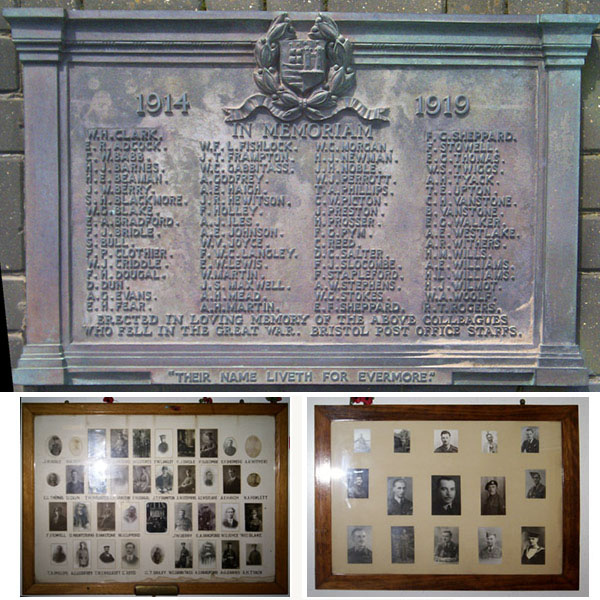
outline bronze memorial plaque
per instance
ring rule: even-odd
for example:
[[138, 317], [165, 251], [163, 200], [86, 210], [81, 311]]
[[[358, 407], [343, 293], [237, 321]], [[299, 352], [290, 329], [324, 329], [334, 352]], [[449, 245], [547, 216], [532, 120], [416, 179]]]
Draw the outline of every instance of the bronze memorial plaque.
[[26, 108], [28, 340], [14, 380], [24, 384], [319, 384], [376, 385], [425, 384], [584, 384], [588, 377], [575, 342], [575, 311], [580, 73], [597, 19], [592, 16], [451, 17], [296, 13], [135, 13], [13, 9], [6, 11], [23, 64]]

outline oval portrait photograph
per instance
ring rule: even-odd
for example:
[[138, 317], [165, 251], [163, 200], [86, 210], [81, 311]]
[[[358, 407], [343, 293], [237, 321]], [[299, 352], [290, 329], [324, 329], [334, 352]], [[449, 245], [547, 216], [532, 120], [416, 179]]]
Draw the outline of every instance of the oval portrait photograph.
[[48, 442], [48, 448], [51, 455], [55, 456], [59, 456], [62, 451], [62, 440], [56, 435], [52, 435]]
[[247, 438], [245, 445], [245, 450], [247, 455], [251, 458], [256, 458], [260, 453], [262, 449], [262, 444], [259, 438], [255, 435], [252, 435]]

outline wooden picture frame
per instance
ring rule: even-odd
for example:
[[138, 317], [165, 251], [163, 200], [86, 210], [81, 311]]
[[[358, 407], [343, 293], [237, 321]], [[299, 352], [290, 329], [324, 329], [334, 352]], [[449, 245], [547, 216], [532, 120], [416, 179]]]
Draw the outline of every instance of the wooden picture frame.
[[[287, 594], [288, 587], [288, 404], [233, 404], [229, 403], [197, 404], [162, 401], [153, 403], [129, 403], [107, 404], [85, 403], [22, 403], [22, 593], [26, 595], [101, 594], [138, 594], [149, 595], [172, 594], [226, 594], [233, 595], [250, 594], [254, 595]], [[35, 575], [35, 508], [36, 504], [35, 467], [35, 442], [34, 431], [36, 418], [49, 415], [60, 416], [82, 415], [86, 416], [172, 416], [176, 417], [197, 416], [221, 416], [226, 417], [269, 416], [274, 418], [274, 510], [274, 577], [272, 581], [213, 581], [198, 578], [193, 582], [190, 577], [181, 577], [182, 581], [172, 580], [145, 582], [140, 570], [140, 582], [105, 581], [75, 582], [37, 582]], [[242, 565], [240, 548], [238, 563]]]
[[[320, 559], [315, 562], [315, 589], [344, 590], [574, 590], [579, 589], [579, 564], [580, 492], [578, 405], [532, 405], [420, 405], [330, 406], [316, 405], [314, 409], [315, 463], [315, 554]], [[437, 572], [433, 566], [429, 572], [370, 572], [362, 565], [360, 574], [336, 571], [333, 567], [332, 537], [338, 532], [337, 548], [346, 543], [345, 533], [334, 527], [339, 511], [332, 520], [332, 492], [334, 485], [350, 485], [334, 481], [335, 473], [340, 467], [332, 458], [335, 449], [332, 445], [332, 425], [337, 422], [364, 422], [359, 427], [365, 427], [373, 421], [431, 422], [430, 431], [442, 429], [444, 422], [468, 421], [515, 421], [520, 426], [527, 426], [536, 421], [559, 423], [551, 425], [560, 433], [563, 476], [558, 485], [562, 492], [562, 539], [562, 566], [558, 574], [541, 574], [525, 573], [511, 574], [449, 573], [447, 569]], [[372, 522], [362, 516], [357, 519], [363, 527]], [[371, 482], [371, 493], [377, 494], [377, 486]], [[377, 505], [380, 509], [385, 506], [386, 496]], [[351, 561], [349, 553], [347, 563], [370, 561]], [[432, 452], [432, 438], [427, 441]], [[428, 500], [422, 497], [418, 499], [426, 504]], [[347, 498], [361, 497], [351, 495], [349, 490]], [[413, 541], [419, 539], [415, 530]], [[524, 523], [531, 527], [535, 523]], [[342, 470], [342, 480], [346, 473]]]

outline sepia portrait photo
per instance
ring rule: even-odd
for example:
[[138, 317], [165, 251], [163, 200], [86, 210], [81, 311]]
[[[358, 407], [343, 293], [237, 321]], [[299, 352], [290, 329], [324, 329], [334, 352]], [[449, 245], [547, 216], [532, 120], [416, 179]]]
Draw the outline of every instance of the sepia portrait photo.
[[257, 566], [262, 565], [262, 545], [255, 543], [246, 543], [246, 566]]
[[525, 475], [525, 479], [526, 499], [546, 499], [546, 469], [536, 469], [534, 470], [526, 470]]
[[502, 540], [501, 529], [497, 527], [478, 527], [478, 539], [479, 561], [480, 563], [489, 564], [500, 564], [502, 561]]
[[50, 455], [56, 457], [61, 455], [62, 449], [62, 441], [58, 435], [52, 435], [49, 439], [47, 444]]
[[121, 569], [137, 569], [139, 566], [139, 549], [137, 540], [133, 541], [130, 538], [125, 541], [121, 541]]
[[149, 458], [151, 454], [151, 429], [133, 429], [132, 434], [132, 454], [134, 458]]
[[149, 533], [166, 533], [168, 526], [167, 516], [168, 512], [168, 506], [166, 502], [146, 502], [146, 531]]
[[198, 539], [198, 555], [200, 568], [204, 569], [215, 568], [217, 563], [216, 564], [217, 553], [216, 544], [217, 542], [213, 540], [206, 540]]
[[413, 515], [413, 484], [412, 477], [387, 477], [387, 515]]
[[244, 509], [245, 531], [250, 532], [261, 532], [263, 529], [263, 507], [262, 503], [244, 503]]
[[195, 457], [195, 429], [177, 429], [177, 457]]
[[506, 511], [505, 500], [506, 496], [505, 477], [501, 476], [485, 476], [481, 478], [480, 500], [481, 504], [481, 515], [505, 515]]
[[202, 465], [200, 468], [200, 478], [199, 493], [210, 494], [215, 494], [220, 493], [217, 465]]
[[86, 540], [79, 540], [74, 542], [74, 565], [73, 565], [75, 569], [83, 569], [90, 568], [90, 541]]
[[200, 458], [218, 458], [218, 429], [200, 429]]
[[110, 432], [111, 454], [111, 458], [129, 458], [128, 437], [128, 431], [125, 429], [111, 429]]
[[366, 453], [370, 452], [371, 448], [371, 429], [354, 429], [354, 438], [353, 445], [355, 453]]
[[193, 568], [192, 540], [184, 541], [174, 540], [174, 554], [175, 558], [174, 567], [178, 569], [189, 569]]
[[133, 493], [138, 494], [150, 494], [152, 489], [151, 482], [151, 465], [133, 465], [132, 469], [133, 477]]
[[347, 560], [349, 564], [370, 564], [373, 562], [372, 547], [372, 526], [347, 526]]
[[521, 453], [539, 453], [540, 449], [539, 436], [539, 427], [535, 426], [527, 426], [521, 428]]
[[251, 435], [246, 439], [245, 446], [245, 451], [247, 455], [251, 458], [257, 458], [260, 454], [262, 450], [262, 443], [259, 437], [255, 435]]
[[160, 565], [164, 561], [165, 555], [165, 551], [162, 545], [156, 544], [158, 545], [153, 545], [150, 551], [150, 557], [152, 562], [156, 565]]
[[121, 531], [139, 531], [139, 504], [136, 502], [122, 502], [120, 506], [121, 508]]
[[203, 531], [214, 531], [216, 528], [216, 504], [212, 503], [200, 502], [198, 505], [198, 530]]
[[51, 487], [56, 487], [58, 486], [60, 482], [60, 478], [58, 474], [54, 472], [52, 472], [47, 475], [46, 480], [47, 485]]
[[172, 442], [172, 430], [157, 430], [155, 436], [155, 445], [156, 443], [155, 453], [157, 458], [168, 458], [172, 457], [173, 453]]
[[347, 498], [369, 498], [369, 469], [358, 469], [352, 468], [347, 470]]
[[440, 527], [438, 526], [434, 528], [434, 562], [439, 563], [459, 563], [459, 532], [458, 527]]
[[68, 562], [67, 551], [67, 546], [64, 544], [51, 544], [51, 562], [56, 565], [63, 565]]
[[246, 480], [249, 486], [253, 487], [257, 487], [260, 483], [261, 482], [261, 478], [259, 474], [255, 472], [251, 472], [253, 473], [248, 474]]
[[394, 431], [393, 437], [394, 439], [394, 453], [410, 453], [410, 448], [411, 442], [410, 431], [406, 429], [399, 429]]
[[66, 494], [84, 494], [84, 471], [85, 467], [82, 465], [67, 465], [65, 477], [67, 482], [66, 487]]
[[228, 531], [237, 530], [239, 527], [239, 505], [230, 503], [223, 503], [221, 506], [222, 513], [221, 518], [221, 525], [223, 530]]
[[239, 540], [222, 540], [221, 568], [225, 570], [239, 569]]
[[241, 465], [223, 465], [223, 494], [241, 494]]
[[440, 429], [434, 431], [434, 453], [458, 453], [458, 430]]
[[101, 532], [115, 531], [116, 525], [116, 510], [114, 502], [98, 502], [96, 506], [97, 514], [97, 530]]
[[161, 466], [156, 466], [157, 471], [156, 472], [155, 483], [156, 493], [163, 494], [168, 494], [173, 492], [173, 467], [169, 465], [163, 465]]
[[90, 503], [84, 502], [77, 502], [73, 504], [73, 532], [79, 532], [90, 531], [91, 527], [91, 507]]
[[116, 562], [115, 555], [115, 540], [101, 539], [97, 541], [97, 547], [98, 565], [102, 568], [106, 569], [113, 568]]
[[177, 465], [178, 481], [178, 494], [196, 494], [195, 465]]
[[391, 526], [391, 556], [392, 563], [414, 563], [415, 557], [415, 551], [414, 526]]
[[481, 431], [481, 435], [482, 453], [495, 454], [498, 452], [498, 435], [497, 431], [484, 430]]
[[192, 503], [175, 503], [175, 531], [182, 532], [187, 532], [192, 531], [193, 527], [192, 522]]
[[223, 451], [226, 456], [234, 456], [237, 451], [237, 444], [236, 440], [232, 437], [226, 437], [223, 443]]
[[461, 501], [460, 476], [456, 475], [437, 475], [431, 477], [432, 515], [461, 515]]

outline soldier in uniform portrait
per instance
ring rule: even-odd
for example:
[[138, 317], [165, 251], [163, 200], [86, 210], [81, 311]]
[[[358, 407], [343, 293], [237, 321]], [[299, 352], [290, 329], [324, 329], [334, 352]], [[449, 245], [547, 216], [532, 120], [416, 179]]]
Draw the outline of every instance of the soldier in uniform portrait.
[[532, 481], [533, 485], [528, 489], [526, 497], [530, 499], [546, 499], [546, 486], [542, 482], [542, 474], [546, 475], [545, 474], [545, 470], [537, 471], [530, 471], [529, 475]]
[[348, 542], [347, 560], [349, 564], [355, 564], [359, 563], [370, 564], [372, 563], [372, 551], [369, 547], [368, 537], [369, 539], [372, 527], [355, 527], [351, 526], [347, 528], [350, 532], [350, 538]]

